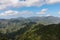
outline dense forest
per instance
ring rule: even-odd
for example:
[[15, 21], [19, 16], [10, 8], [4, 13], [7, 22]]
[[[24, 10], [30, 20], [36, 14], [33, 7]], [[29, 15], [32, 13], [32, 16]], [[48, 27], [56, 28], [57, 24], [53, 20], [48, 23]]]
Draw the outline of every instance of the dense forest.
[[[52, 24], [48, 25], [38, 24], [33, 22], [29, 22], [29, 23], [22, 24], [26, 26], [24, 27], [23, 27], [15, 31], [9, 32], [8, 28], [7, 30], [6, 28], [6, 34], [4, 30], [4, 34], [1, 30], [0, 33], [0, 40], [60, 40], [60, 24]], [[1, 29], [2, 29], [2, 28], [1, 27]]]
[[[60, 20], [59, 22], [60, 18], [54, 17], [43, 17], [45, 18], [36, 17], [26, 18], [28, 19], [24, 18], [23, 18], [19, 17], [21, 18], [11, 19], [0, 19], [0, 40], [60, 40]], [[53, 21], [53, 19], [54, 19], [54, 20]], [[54, 23], [55, 23], [55, 24], [54, 25]]]

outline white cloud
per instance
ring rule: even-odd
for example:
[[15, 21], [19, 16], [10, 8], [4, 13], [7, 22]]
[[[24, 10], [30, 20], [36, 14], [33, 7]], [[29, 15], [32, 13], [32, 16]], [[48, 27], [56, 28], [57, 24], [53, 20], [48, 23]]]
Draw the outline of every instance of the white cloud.
[[[7, 11], [0, 13], [0, 18], [3, 17], [3, 18], [6, 17], [11, 17], [22, 16], [33, 16], [34, 14], [34, 12], [26, 10], [24, 11], [20, 11], [19, 13], [19, 11], [7, 10]], [[43, 9], [39, 12], [36, 12], [37, 15], [41, 14], [39, 15], [44, 14], [45, 14], [47, 10], [48, 9]]]
[[0, 17], [6, 17], [11, 16], [9, 17], [14, 16], [12, 17], [17, 16], [21, 16], [25, 15], [30, 16], [34, 13], [30, 11], [25, 10], [27, 11], [20, 11], [22, 12], [17, 11], [9, 10], [1, 13], [0, 12]]
[[[19, 16], [20, 17], [25, 16], [23, 17], [28, 16], [26, 17], [35, 16], [45, 16], [43, 15], [47, 16], [51, 16], [51, 14], [46, 14], [46, 13], [48, 9], [46, 8], [47, 9], [42, 9], [40, 12], [36, 12], [34, 16], [34, 12], [26, 10], [27, 11], [19, 11], [21, 12], [17, 11], [10, 10], [0, 13], [0, 18], [9, 18], [18, 17]], [[59, 13], [60, 13], [60, 12], [59, 11]]]
[[39, 4], [40, 5], [39, 2], [41, 1], [39, 0], [28, 0], [24, 1], [14, 0], [0, 0], [0, 9], [4, 9], [10, 6], [15, 7], [20, 7], [27, 6], [27, 7], [31, 6], [35, 6]]
[[51, 14], [47, 14], [46, 16], [53, 16]]
[[60, 0], [47, 0], [48, 5], [49, 4], [60, 3]]
[[9, 10], [7, 11], [3, 12], [5, 13], [0, 13], [0, 16], [8, 16], [12, 15], [16, 15], [20, 12], [16, 11]]
[[26, 10], [27, 11], [19, 11], [21, 12], [17, 11], [10, 10], [0, 13], [0, 18], [10, 18], [21, 17], [28, 17], [33, 16], [34, 12]]
[[33, 6], [41, 6], [45, 4], [51, 4], [58, 3], [59, 2], [60, 4], [60, 0], [28, 0], [24, 1], [16, 0], [0, 0], [0, 9], [6, 9], [6, 8], [11, 6], [12, 7], [24, 7], [24, 6], [28, 7]]
[[29, 15], [34, 13], [31, 11], [26, 10], [24, 11], [19, 12], [22, 16], [24, 14], [25, 15]]
[[57, 13], [60, 14], [60, 12]]
[[39, 12], [36, 13], [38, 14], [45, 14], [46, 13], [48, 9], [43, 9]]

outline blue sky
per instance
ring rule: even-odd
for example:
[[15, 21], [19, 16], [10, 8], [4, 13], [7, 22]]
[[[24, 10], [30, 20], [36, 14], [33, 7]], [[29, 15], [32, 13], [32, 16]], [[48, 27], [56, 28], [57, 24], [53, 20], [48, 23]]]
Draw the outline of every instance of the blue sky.
[[54, 1], [50, 0], [24, 0], [26, 1], [22, 0], [23, 1], [17, 0], [0, 0], [0, 18], [10, 18], [21, 17], [25, 17], [38, 16], [55, 16], [60, 17], [60, 0], [52, 0]]

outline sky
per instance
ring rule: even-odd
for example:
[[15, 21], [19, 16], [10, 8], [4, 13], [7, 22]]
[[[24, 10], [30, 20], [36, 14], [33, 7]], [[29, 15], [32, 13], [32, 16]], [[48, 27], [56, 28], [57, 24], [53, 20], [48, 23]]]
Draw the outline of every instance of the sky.
[[22, 17], [26, 17], [39, 16], [39, 17], [46, 16], [53, 16], [60, 17], [60, 0], [0, 0], [0, 18], [11, 18]]

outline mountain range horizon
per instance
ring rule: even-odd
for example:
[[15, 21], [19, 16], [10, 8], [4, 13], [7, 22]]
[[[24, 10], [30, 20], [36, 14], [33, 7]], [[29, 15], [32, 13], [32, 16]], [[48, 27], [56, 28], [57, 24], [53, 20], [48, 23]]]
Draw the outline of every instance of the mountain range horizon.
[[56, 17], [60, 18], [60, 17], [56, 16], [36, 16], [24, 17], [20, 16], [22, 17], [17, 17], [5, 18], [0, 18], [1, 19], [10, 19], [21, 18], [25, 18], [36, 17], [41, 17], [39, 18], [44, 17]]

